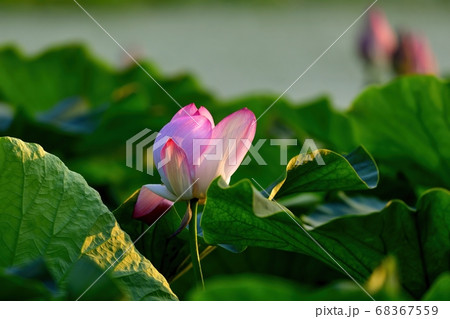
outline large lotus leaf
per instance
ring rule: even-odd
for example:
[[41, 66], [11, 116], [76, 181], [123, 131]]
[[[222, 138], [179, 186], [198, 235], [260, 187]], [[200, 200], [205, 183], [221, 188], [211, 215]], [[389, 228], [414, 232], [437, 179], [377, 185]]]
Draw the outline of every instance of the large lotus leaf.
[[376, 159], [384, 162], [391, 168], [402, 172], [411, 180], [417, 183], [428, 186], [439, 186], [450, 187], [450, 84], [429, 76], [412, 76], [398, 79], [382, 87], [372, 87], [364, 91], [355, 101], [349, 114], [355, 125], [358, 142], [366, 147]]
[[0, 99], [7, 101], [12, 105], [22, 107], [30, 114], [35, 114], [48, 110], [67, 98], [78, 96], [89, 98], [90, 106], [95, 107], [109, 100], [116, 83], [112, 70], [91, 58], [84, 48], [80, 46], [73, 45], [49, 50], [38, 56], [31, 58], [25, 57], [13, 47], [7, 47], [0, 49]]
[[176, 299], [163, 276], [135, 248], [128, 235], [120, 229], [113, 215], [103, 204], [97, 192], [88, 186], [85, 181], [79, 174], [72, 172], [56, 157], [47, 153], [38, 145], [25, 143], [17, 139], [2, 137], [0, 143], [0, 244], [3, 248], [0, 252], [0, 267], [20, 265], [40, 257], [44, 258], [50, 271], [59, 284], [64, 284], [66, 277], [76, 261], [85, 255], [105, 270], [109, 269], [113, 277], [118, 279], [119, 283], [126, 287], [131, 298], [135, 300], [147, 299], [168, 300]]
[[403, 286], [407, 292], [416, 298], [420, 297], [439, 274], [447, 269], [450, 262], [450, 240], [448, 236], [450, 225], [450, 219], [448, 213], [450, 205], [450, 195], [448, 191], [440, 189], [433, 190], [424, 194], [417, 204], [417, 209], [412, 209], [400, 201], [391, 201], [383, 210], [364, 215], [345, 216], [331, 220], [315, 228], [308, 226], [277, 202], [268, 200], [247, 179], [231, 186], [222, 185], [219, 178], [211, 184], [207, 193], [208, 197], [201, 222], [206, 242], [212, 244], [235, 244], [282, 249], [311, 255], [340, 270], [344, 269], [359, 282], [364, 282], [386, 255], [394, 255], [397, 259]]

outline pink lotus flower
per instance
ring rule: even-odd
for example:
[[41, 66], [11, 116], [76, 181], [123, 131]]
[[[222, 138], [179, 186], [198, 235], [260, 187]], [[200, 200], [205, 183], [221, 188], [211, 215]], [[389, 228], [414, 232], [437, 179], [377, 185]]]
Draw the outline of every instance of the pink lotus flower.
[[426, 37], [416, 33], [408, 32], [402, 32], [399, 36], [399, 46], [395, 54], [393, 62], [395, 70], [399, 75], [408, 74], [438, 74], [438, 69], [435, 57], [431, 49]]
[[255, 114], [246, 108], [233, 113], [225, 118], [215, 126], [214, 121], [208, 110], [204, 107], [197, 108], [194, 104], [189, 104], [176, 113], [170, 122], [162, 128], [157, 137], [154, 144], [153, 156], [163, 184], [149, 184], [142, 187], [135, 209], [133, 218], [147, 219], [147, 223], [157, 220], [177, 199], [188, 200], [196, 198], [203, 202], [206, 197], [206, 190], [214, 178], [221, 176], [228, 184], [232, 175], [237, 169], [247, 153], [255, 134], [256, 126]]
[[395, 50], [397, 45], [397, 40], [395, 32], [391, 27], [383, 11], [379, 9], [371, 9], [369, 12], [366, 28], [361, 35], [359, 42], [359, 51], [361, 56], [367, 63], [375, 65], [387, 65], [390, 61], [391, 57]]

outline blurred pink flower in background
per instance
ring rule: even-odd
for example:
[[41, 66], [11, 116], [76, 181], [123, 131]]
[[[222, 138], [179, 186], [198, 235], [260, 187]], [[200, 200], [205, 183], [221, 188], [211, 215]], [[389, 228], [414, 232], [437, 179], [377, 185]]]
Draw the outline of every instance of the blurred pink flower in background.
[[420, 34], [411, 32], [399, 32], [397, 35], [391, 27], [383, 11], [378, 8], [374, 8], [369, 11], [366, 25], [358, 41], [359, 54], [363, 59], [365, 63], [368, 83], [378, 83], [390, 79], [393, 73], [398, 75], [413, 74], [438, 74], [437, 62], [426, 37]]
[[427, 38], [421, 34], [409, 32], [401, 32], [399, 35], [399, 44], [397, 49], [393, 58], [393, 63], [396, 73], [400, 75], [409, 74], [438, 74], [438, 69], [436, 59], [432, 51]]
[[373, 8], [369, 12], [366, 26], [359, 39], [359, 53], [366, 63], [376, 65], [385, 65], [389, 64], [391, 57], [395, 50], [397, 45], [397, 38], [394, 31], [391, 27], [383, 11], [377, 8]]

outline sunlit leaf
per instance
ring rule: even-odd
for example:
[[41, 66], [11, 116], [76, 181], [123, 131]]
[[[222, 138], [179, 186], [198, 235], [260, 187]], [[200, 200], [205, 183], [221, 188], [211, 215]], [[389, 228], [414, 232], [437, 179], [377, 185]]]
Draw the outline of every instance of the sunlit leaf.
[[0, 252], [0, 267], [7, 267], [23, 264], [40, 257], [44, 258], [51, 273], [59, 284], [63, 283], [71, 267], [80, 257], [85, 256], [105, 270], [109, 269], [112, 274], [127, 290], [132, 299], [154, 299], [161, 300], [176, 299], [163, 276], [136, 250], [128, 235], [121, 230], [111, 212], [103, 205], [97, 192], [90, 188], [81, 176], [68, 170], [58, 158], [45, 152], [41, 147], [35, 144], [27, 144], [19, 140], [10, 138], [0, 138], [0, 234], [0, 243], [3, 248]]
[[371, 157], [361, 146], [351, 153], [345, 156], [341, 155], [329, 150], [317, 150], [307, 154], [301, 154], [291, 159], [287, 166], [285, 175], [271, 187], [269, 188], [270, 194], [269, 198], [277, 198], [302, 192], [340, 190], [351, 190], [370, 189], [376, 187], [378, 180], [378, 171], [375, 163]]

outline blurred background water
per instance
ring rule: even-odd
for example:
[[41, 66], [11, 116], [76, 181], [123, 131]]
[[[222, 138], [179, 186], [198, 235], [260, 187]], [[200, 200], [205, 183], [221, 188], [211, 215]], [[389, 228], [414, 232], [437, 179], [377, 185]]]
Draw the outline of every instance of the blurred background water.
[[[164, 4], [156, 3], [146, 4], [142, 2], [116, 5], [103, 5], [82, 0], [78, 2], [85, 7], [111, 35], [135, 57], [150, 59], [167, 75], [188, 71], [194, 73], [205, 87], [227, 100], [250, 92], [281, 94], [373, 1], [289, 1], [256, 3], [252, 2], [212, 2], [200, 1]], [[85, 43], [97, 55], [114, 65], [124, 65], [127, 61], [125, 54], [72, 0], [66, 0], [64, 5], [28, 5], [0, 2], [0, 44], [15, 44], [27, 53], [34, 54], [50, 46], [76, 42]], [[356, 40], [364, 24], [362, 18], [285, 95], [295, 101], [313, 98], [322, 94], [330, 95], [337, 107], [346, 108], [364, 85], [365, 79], [362, 64], [357, 58]], [[397, 28], [406, 27], [420, 32], [427, 36], [434, 51], [441, 71], [450, 70], [450, 5], [449, 1], [425, 0], [379, 0], [377, 6], [384, 10], [392, 25]]]

